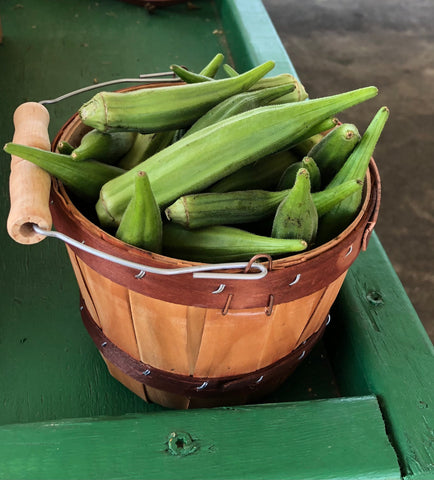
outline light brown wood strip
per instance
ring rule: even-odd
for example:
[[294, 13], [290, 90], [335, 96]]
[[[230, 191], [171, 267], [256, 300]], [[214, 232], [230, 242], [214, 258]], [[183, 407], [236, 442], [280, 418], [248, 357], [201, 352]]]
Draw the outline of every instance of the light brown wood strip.
[[67, 246], [66, 248], [72, 265], [73, 269], [79, 288], [82, 297], [87, 309], [95, 322], [101, 329], [101, 322], [98, 315], [93, 302], [91, 294], [85, 282], [81, 269], [80, 265], [80, 261], [73, 251]]
[[346, 275], [346, 272], [328, 286], [316, 308], [312, 315], [310, 320], [300, 337], [297, 343], [297, 346], [303, 342], [320, 328], [338, 294]]
[[79, 264], [84, 278], [85, 283], [88, 287], [90, 293], [97, 313], [100, 320], [100, 325], [105, 335], [120, 348], [130, 355], [137, 359], [140, 359], [133, 323], [131, 317], [128, 289], [117, 284], [99, 274], [89, 267], [83, 262], [79, 260]]
[[139, 359], [156, 368], [189, 376], [189, 360], [187, 352], [187, 311], [188, 307], [170, 303], [144, 296], [130, 290], [131, 312], [137, 338]]

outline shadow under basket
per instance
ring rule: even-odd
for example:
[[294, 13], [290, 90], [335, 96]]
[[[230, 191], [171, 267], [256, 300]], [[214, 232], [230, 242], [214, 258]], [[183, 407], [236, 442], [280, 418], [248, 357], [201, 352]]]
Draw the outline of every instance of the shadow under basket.
[[[80, 288], [82, 320], [108, 367], [110, 374], [145, 401], [180, 409], [252, 403], [279, 387], [305, 358], [321, 337], [327, 323], [329, 310], [337, 295], [347, 272], [361, 250], [365, 250], [377, 218], [380, 201], [380, 179], [375, 163], [371, 160], [365, 183], [363, 204], [357, 217], [349, 227], [333, 240], [307, 252], [267, 262], [269, 272], [263, 279], [247, 280], [195, 278], [189, 273], [169, 276], [149, 273], [141, 277], [136, 270], [97, 257], [73, 246], [66, 247]], [[170, 269], [201, 264], [167, 257], [136, 248], [121, 241], [102, 230], [82, 214], [72, 202], [62, 184], [53, 180], [51, 209], [56, 230], [107, 254], [152, 267]], [[76, 115], [65, 124], [53, 143], [53, 151], [60, 139], [75, 144], [87, 130]]]

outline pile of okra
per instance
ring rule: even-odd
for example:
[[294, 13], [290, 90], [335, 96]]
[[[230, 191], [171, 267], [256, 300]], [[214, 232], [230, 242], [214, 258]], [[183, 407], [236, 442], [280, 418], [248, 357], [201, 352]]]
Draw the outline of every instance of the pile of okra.
[[370, 86], [311, 100], [298, 79], [288, 73], [273, 75], [274, 61], [269, 61], [241, 74], [224, 62], [223, 54], [218, 54], [198, 73], [176, 65], [170, 66], [182, 82], [171, 86], [158, 86], [121, 92], [98, 92], [77, 111], [82, 123], [91, 128], [76, 146], [65, 140], [60, 142], [55, 153], [12, 143], [5, 144], [5, 151], [35, 163], [62, 182], [72, 197], [91, 208], [100, 227], [123, 241], [142, 249], [180, 259], [210, 263], [246, 261], [258, 253], [280, 258], [317, 247], [335, 238], [353, 222], [361, 207], [367, 170], [374, 150], [389, 115], [388, 107], [380, 107], [363, 133], [352, 123], [340, 123], [336, 117], [338, 113], [377, 95], [377, 87]]

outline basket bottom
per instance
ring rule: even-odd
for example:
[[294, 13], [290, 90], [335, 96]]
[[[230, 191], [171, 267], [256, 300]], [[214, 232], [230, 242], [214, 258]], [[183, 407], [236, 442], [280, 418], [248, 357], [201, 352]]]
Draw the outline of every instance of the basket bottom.
[[255, 371], [244, 374], [221, 377], [199, 377], [176, 374], [172, 372], [161, 370], [137, 360], [119, 348], [106, 336], [92, 318], [83, 301], [80, 301], [82, 320], [88, 332], [102, 356], [111, 375], [130, 390], [145, 401], [158, 404], [168, 408], [185, 409], [248, 404], [256, 401], [275, 390], [286, 380], [308, 355], [313, 348], [323, 335], [327, 322], [327, 317], [323, 322], [319, 329], [289, 354], [270, 365]]

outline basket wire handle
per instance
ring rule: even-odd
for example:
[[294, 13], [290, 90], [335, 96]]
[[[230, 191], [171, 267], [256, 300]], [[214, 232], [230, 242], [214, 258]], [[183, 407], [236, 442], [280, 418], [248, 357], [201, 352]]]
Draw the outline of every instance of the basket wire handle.
[[73, 96], [95, 89], [111, 85], [123, 83], [153, 83], [157, 82], [161, 83], [168, 82], [172, 83], [181, 81], [172, 70], [169, 72], [165, 72], [146, 74], [140, 74], [138, 78], [128, 78], [116, 79], [93, 84], [67, 93], [53, 99], [43, 100], [37, 102], [42, 105], [49, 104], [53, 104]]
[[[192, 273], [194, 278], [222, 279], [229, 280], [257, 280], [266, 276], [268, 272], [267, 266], [254, 262], [237, 262], [201, 265], [171, 269], [152, 267], [127, 260], [108, 254], [78, 241], [60, 232], [42, 229], [38, 225], [34, 224], [33, 229], [37, 234], [55, 238], [61, 240], [74, 247], [101, 258], [139, 271], [139, 275], [135, 276], [140, 279], [144, 277], [146, 273], [150, 273], [164, 275], [174, 275]], [[235, 273], [215, 272], [219, 270], [242, 269], [248, 266], [252, 269], [256, 269], [259, 272], [253, 273], [244, 271], [243, 273]]]
[[[100, 251], [76, 240], [62, 233], [51, 230], [52, 222], [51, 216], [48, 206], [48, 199], [51, 181], [48, 174], [31, 163], [18, 158], [12, 160], [11, 169], [10, 187], [11, 195], [11, 209], [8, 220], [8, 232], [15, 241], [27, 244], [36, 243], [47, 237], [54, 237], [72, 246], [104, 259], [139, 271], [135, 278], [142, 279], [148, 272], [163, 275], [174, 275], [192, 273], [194, 278], [204, 278], [224, 280], [256, 280], [265, 277], [268, 272], [268, 267], [255, 261], [257, 255], [248, 262], [237, 262], [199, 265], [195, 266], [170, 269], [153, 267], [126, 260]], [[174, 72], [163, 72], [152, 74], [143, 74], [138, 78], [130, 78], [113, 80], [92, 85], [73, 91], [51, 100], [43, 100], [39, 102], [29, 102], [18, 107], [14, 118], [16, 131], [13, 141], [31, 146], [38, 146], [48, 150], [50, 146], [48, 134], [49, 113], [43, 105], [55, 103], [77, 94], [111, 84], [126, 82], [136, 82], [177, 81]], [[233, 270], [245, 269], [240, 273], [217, 272], [219, 270]], [[31, 194], [29, 198], [22, 199], [23, 191]], [[16, 163], [23, 167], [19, 172], [15, 167]], [[252, 269], [257, 271], [252, 274]]]

